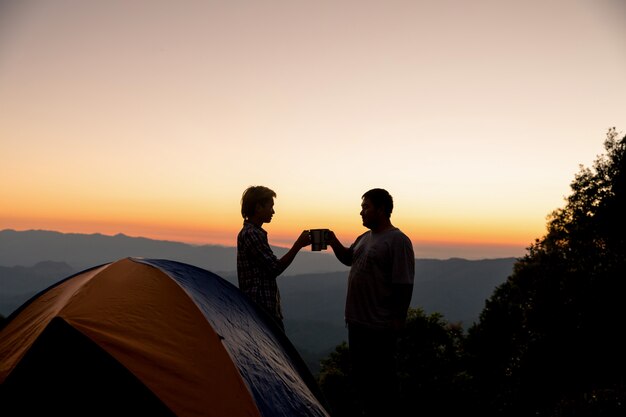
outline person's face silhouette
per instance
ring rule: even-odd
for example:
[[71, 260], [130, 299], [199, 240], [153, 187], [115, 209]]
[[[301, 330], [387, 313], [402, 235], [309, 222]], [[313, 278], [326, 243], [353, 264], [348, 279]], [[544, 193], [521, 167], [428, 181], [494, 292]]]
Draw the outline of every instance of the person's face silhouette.
[[258, 204], [257, 207], [257, 211], [258, 217], [262, 222], [263, 223], [270, 223], [275, 212], [273, 208], [274, 207], [274, 203], [273, 198], [272, 200], [264, 205]]
[[365, 198], [362, 202], [361, 206], [361, 210], [360, 214], [362, 218], [362, 222], [364, 226], [370, 229], [374, 229], [379, 223], [379, 218], [381, 211], [374, 206], [369, 199]]

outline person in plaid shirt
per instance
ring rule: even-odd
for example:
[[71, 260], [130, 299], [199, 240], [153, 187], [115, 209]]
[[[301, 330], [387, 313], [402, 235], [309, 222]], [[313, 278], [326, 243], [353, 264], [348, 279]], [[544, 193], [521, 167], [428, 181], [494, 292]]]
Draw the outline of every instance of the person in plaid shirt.
[[268, 313], [284, 331], [283, 318], [280, 301], [280, 295], [276, 280], [279, 275], [291, 264], [300, 249], [307, 246], [311, 243], [308, 230], [304, 229], [289, 251], [279, 259], [274, 254], [268, 242], [267, 232], [262, 228], [263, 223], [271, 222], [274, 212], [274, 200], [276, 193], [272, 190], [263, 186], [251, 186], [244, 191], [241, 201], [241, 213], [244, 220], [243, 226], [237, 237], [237, 269], [239, 289]]

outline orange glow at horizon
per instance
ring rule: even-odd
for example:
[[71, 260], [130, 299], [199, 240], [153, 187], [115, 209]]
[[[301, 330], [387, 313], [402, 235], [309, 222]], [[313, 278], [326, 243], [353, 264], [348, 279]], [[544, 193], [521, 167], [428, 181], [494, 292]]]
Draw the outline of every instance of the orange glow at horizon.
[[273, 245], [289, 248], [302, 229], [331, 228], [346, 246], [364, 231], [359, 214], [361, 195], [370, 188], [386, 188], [395, 200], [392, 222], [412, 239], [418, 256], [489, 257], [520, 254], [545, 232], [547, 214], [560, 207], [580, 164], [591, 167], [609, 128], [626, 130], [626, 29], [623, 4], [610, 0], [534, 0], [510, 3], [492, 0], [428, 2], [387, 1], [301, 2], [162, 2], [156, 8], [150, 0], [89, 2], [70, 0], [40, 0], [36, 2], [0, 2], [0, 229], [117, 234], [198, 244], [234, 245], [242, 223], [239, 204], [242, 192], [250, 185], [265, 185], [277, 192], [274, 221], [264, 226]]
[[[240, 229], [243, 221], [238, 213], [220, 216], [217, 220], [210, 222], [208, 216], [197, 218], [186, 216], [141, 218], [130, 215], [124, 216], [95, 218], [89, 213], [76, 214], [69, 217], [34, 217], [29, 212], [22, 216], [0, 216], [0, 229], [31, 230], [46, 230], [70, 233], [115, 235], [120, 233], [133, 237], [142, 237], [159, 240], [167, 240], [199, 245], [210, 244], [229, 246], [236, 246], [236, 236]], [[490, 229], [482, 225], [451, 225], [449, 220], [442, 219], [437, 222], [431, 221], [426, 225], [393, 222], [411, 238], [415, 247], [428, 246], [456, 246], [476, 249], [492, 247], [508, 248], [512, 255], [518, 255], [537, 238], [543, 236], [543, 230], [538, 229], [536, 233], [529, 232], [529, 227], [520, 227], [515, 233], [508, 229], [502, 230], [499, 224], [492, 225]], [[361, 225], [359, 216], [353, 216], [353, 221], [324, 222], [320, 221], [302, 223], [298, 218], [274, 218], [272, 222], [262, 226], [267, 230], [270, 244], [289, 248], [303, 229], [296, 225], [305, 224], [305, 229], [323, 227], [331, 228], [346, 247], [353, 242], [356, 237], [367, 230]]]

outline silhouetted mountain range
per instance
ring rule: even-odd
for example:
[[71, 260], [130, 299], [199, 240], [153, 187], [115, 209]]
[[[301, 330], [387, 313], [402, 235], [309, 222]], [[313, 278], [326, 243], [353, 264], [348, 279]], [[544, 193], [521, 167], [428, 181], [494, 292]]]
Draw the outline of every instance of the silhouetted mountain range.
[[[99, 234], [67, 234], [50, 231], [33, 230], [25, 231], [3, 230], [0, 233], [0, 265], [9, 266], [31, 266], [43, 260], [64, 262], [78, 271], [105, 263], [128, 257], [162, 258], [183, 262], [209, 270], [220, 275], [232, 274], [236, 269], [236, 248], [217, 245], [194, 245], [177, 242], [156, 240], [139, 237], [131, 237], [121, 234], [110, 236]], [[289, 275], [316, 272], [330, 272], [348, 269], [327, 252], [314, 252], [304, 249], [284, 274]], [[273, 247], [274, 252], [280, 257], [289, 250], [281, 247]]]
[[[59, 280], [88, 268], [127, 257], [163, 258], [188, 263], [214, 272], [236, 285], [236, 248], [210, 245], [196, 246], [182, 243], [130, 237], [123, 235], [107, 236], [99, 234], [67, 234], [45, 231], [24, 231], [2, 230], [0, 236], [0, 314], [7, 316], [32, 296]], [[331, 251], [322, 253], [303, 250], [283, 276], [278, 281], [281, 293], [287, 333], [315, 373], [321, 357], [325, 356], [347, 337], [343, 316], [348, 268], [338, 262]], [[515, 258], [478, 260], [450, 259], [445, 260], [416, 259], [415, 285], [411, 306], [423, 308], [427, 313], [440, 312], [448, 322], [461, 322], [466, 329], [476, 320], [493, 290], [511, 274]], [[279, 256], [287, 250], [283, 248], [273, 248]]]

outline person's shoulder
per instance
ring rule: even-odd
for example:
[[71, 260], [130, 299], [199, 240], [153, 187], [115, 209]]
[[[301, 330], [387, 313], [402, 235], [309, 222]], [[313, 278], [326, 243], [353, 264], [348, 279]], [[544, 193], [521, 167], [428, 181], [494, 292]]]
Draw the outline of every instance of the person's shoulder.
[[366, 231], [361, 234], [355, 239], [355, 243], [369, 236], [371, 236], [372, 232], [369, 230], [367, 231]]
[[369, 231], [367, 231], [356, 237], [356, 238], [350, 247], [353, 248], [354, 248], [358, 245], [364, 243], [362, 242], [367, 242], [367, 237], [371, 235], [371, 231], [367, 230]]
[[396, 227], [390, 231], [392, 235], [394, 240], [400, 240], [410, 244], [412, 244], [412, 243], [409, 237], [397, 227]]
[[245, 222], [242, 228], [239, 233], [240, 238], [241, 237], [246, 237], [262, 235], [263, 233], [263, 229], [251, 223]]
[[405, 235], [400, 229], [400, 228], [394, 226], [390, 229], [389, 230], [390, 235], [395, 236], [405, 236]]

